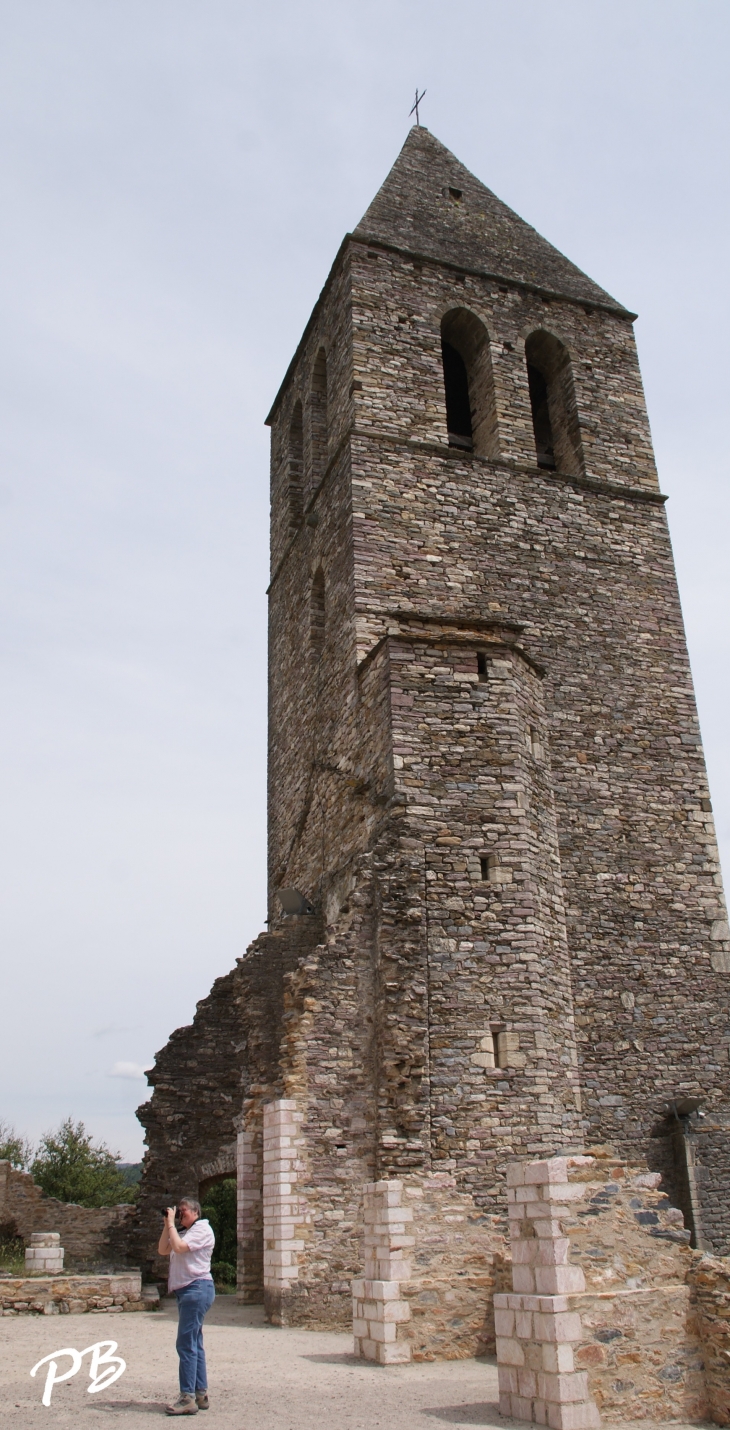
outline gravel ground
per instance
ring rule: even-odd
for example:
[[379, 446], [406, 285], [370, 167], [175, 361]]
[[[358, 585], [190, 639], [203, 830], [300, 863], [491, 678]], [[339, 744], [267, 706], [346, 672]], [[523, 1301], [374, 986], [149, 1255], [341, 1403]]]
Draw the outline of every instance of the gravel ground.
[[[260, 1308], [239, 1307], [231, 1297], [219, 1296], [206, 1320], [205, 1335], [212, 1408], [197, 1421], [204, 1430], [363, 1430], [437, 1430], [441, 1427], [509, 1427], [498, 1412], [496, 1363], [488, 1359], [381, 1368], [354, 1359], [350, 1335], [274, 1329], [266, 1325]], [[177, 1359], [175, 1351], [176, 1304], [166, 1300], [160, 1312], [113, 1315], [3, 1317], [0, 1321], [0, 1418], [8, 1430], [34, 1430], [40, 1426], [108, 1424], [114, 1418], [124, 1430], [145, 1430], [153, 1416], [164, 1416], [164, 1403], [177, 1394]], [[68, 1345], [81, 1351], [96, 1342], [115, 1338], [128, 1370], [108, 1390], [89, 1396], [88, 1355], [75, 1377], [54, 1387], [50, 1408], [42, 1406], [45, 1366], [31, 1380], [29, 1370], [41, 1358]], [[59, 1361], [60, 1372], [68, 1368], [69, 1360]], [[652, 1430], [646, 1420], [640, 1430]]]

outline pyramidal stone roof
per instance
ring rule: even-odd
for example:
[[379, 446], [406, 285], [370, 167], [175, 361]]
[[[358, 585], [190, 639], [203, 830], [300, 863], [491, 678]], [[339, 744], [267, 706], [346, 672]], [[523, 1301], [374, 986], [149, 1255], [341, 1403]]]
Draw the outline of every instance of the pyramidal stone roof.
[[460, 163], [452, 153], [423, 126], [413, 126], [392, 169], [353, 234], [354, 238], [375, 240], [429, 258], [516, 281], [583, 302], [601, 304], [622, 312], [627, 311], [506, 205]]

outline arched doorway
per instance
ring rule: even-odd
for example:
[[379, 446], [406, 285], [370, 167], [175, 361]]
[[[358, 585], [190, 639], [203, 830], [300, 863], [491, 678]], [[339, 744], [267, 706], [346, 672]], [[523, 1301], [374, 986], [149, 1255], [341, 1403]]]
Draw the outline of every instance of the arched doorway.
[[201, 1205], [201, 1213], [211, 1224], [216, 1240], [211, 1266], [211, 1270], [217, 1292], [232, 1293], [236, 1291], [238, 1246], [237, 1237], [237, 1185], [235, 1175], [224, 1173], [200, 1181], [198, 1194]]

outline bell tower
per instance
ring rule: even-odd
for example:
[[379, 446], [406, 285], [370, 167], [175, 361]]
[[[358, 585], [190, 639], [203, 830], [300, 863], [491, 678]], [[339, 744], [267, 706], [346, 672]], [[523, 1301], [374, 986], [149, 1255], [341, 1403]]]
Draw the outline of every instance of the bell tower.
[[[705, 1245], [730, 1253], [729, 1026], [730, 943], [706, 776], [664, 505], [657, 478], [630, 314], [475, 179], [425, 128], [415, 127], [365, 217], [343, 241], [271, 411], [271, 513], [268, 929], [199, 1005], [192, 1026], [174, 1033], [150, 1077], [156, 1092], [141, 1113], [150, 1141], [138, 1215], [156, 1245], [155, 1209], [174, 1188], [204, 1186], [239, 1163], [239, 1290], [276, 1320], [322, 1326], [351, 1323], [350, 1278], [362, 1276], [363, 1186], [386, 1179], [418, 1223], [419, 1275], [439, 1281], [459, 1356], [475, 1352], [501, 1233], [507, 1163], [607, 1143], [632, 1164], [648, 1162]], [[454, 1225], [456, 1249], [438, 1259], [446, 1227]], [[454, 1312], [454, 1254], [458, 1258], [459, 1312]]]
[[366, 1120], [372, 1174], [390, 1176], [423, 1163], [450, 1167], [483, 1203], [497, 1195], [499, 1158], [602, 1140], [669, 1164], [671, 1100], [691, 1094], [724, 1117], [728, 1075], [728, 933], [703, 759], [662, 495], [659, 490], [630, 314], [506, 207], [424, 128], [414, 127], [381, 190], [339, 253], [272, 408], [272, 574], [270, 592], [270, 918], [285, 927], [276, 889], [295, 885], [322, 911], [335, 941], [358, 896], [369, 909], [358, 943], [367, 966], [358, 1030], [359, 1121]]

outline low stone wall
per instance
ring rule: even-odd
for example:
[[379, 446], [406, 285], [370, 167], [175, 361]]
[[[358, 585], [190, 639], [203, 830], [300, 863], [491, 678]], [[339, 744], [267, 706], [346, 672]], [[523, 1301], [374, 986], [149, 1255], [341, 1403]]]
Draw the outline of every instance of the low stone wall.
[[689, 1279], [693, 1305], [701, 1345], [710, 1417], [719, 1425], [730, 1425], [730, 1259], [712, 1257], [698, 1253], [695, 1258]]
[[506, 1242], [494, 1219], [476, 1208], [470, 1195], [458, 1192], [453, 1175], [441, 1173], [419, 1178], [381, 1181], [364, 1187], [364, 1276], [352, 1281], [354, 1353], [385, 1365], [413, 1361], [467, 1358], [494, 1350], [493, 1295], [504, 1275]]
[[712, 1413], [720, 1423], [727, 1423], [730, 1382], [730, 1266], [690, 1251], [681, 1215], [660, 1189], [660, 1176], [619, 1162], [608, 1155], [553, 1158], [544, 1162], [513, 1164], [508, 1170], [514, 1292], [495, 1296], [502, 1412], [513, 1417], [550, 1425], [555, 1430], [586, 1430], [599, 1424], [599, 1414], [611, 1421], [641, 1420], [699, 1422]]
[[7, 1161], [0, 1161], [0, 1228], [5, 1235], [19, 1236], [28, 1242], [33, 1233], [51, 1231], [60, 1234], [67, 1265], [79, 1269], [106, 1262], [125, 1264], [127, 1233], [135, 1209], [133, 1204], [120, 1204], [112, 1207], [88, 1208], [47, 1197], [29, 1174], [18, 1171]]
[[413, 1212], [412, 1232], [414, 1237], [411, 1278], [402, 1284], [401, 1293], [410, 1310], [410, 1320], [404, 1328], [415, 1361], [464, 1358], [495, 1352], [493, 1295], [501, 1289], [507, 1241], [504, 1219], [487, 1214], [475, 1205], [471, 1195], [457, 1191], [456, 1179], [449, 1173], [436, 1173], [404, 1182], [404, 1202]]
[[129, 1271], [113, 1275], [39, 1277], [0, 1277], [0, 1308], [4, 1317], [26, 1314], [81, 1314], [89, 1312], [117, 1313], [155, 1309], [160, 1305], [156, 1287], [142, 1287], [141, 1272]]

